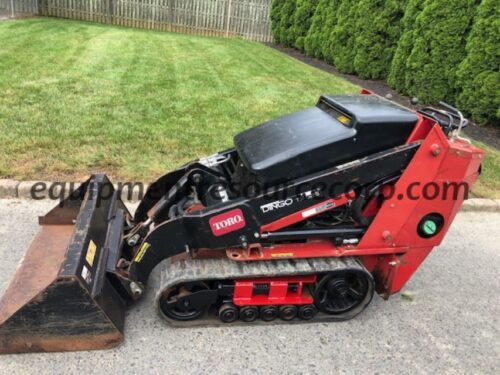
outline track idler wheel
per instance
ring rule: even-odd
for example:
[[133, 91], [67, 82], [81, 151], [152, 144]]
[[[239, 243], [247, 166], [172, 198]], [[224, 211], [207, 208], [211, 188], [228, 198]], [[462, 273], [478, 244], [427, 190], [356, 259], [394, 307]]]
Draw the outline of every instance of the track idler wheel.
[[240, 309], [240, 319], [245, 322], [251, 322], [255, 321], [258, 317], [259, 313], [258, 308], [255, 306], [245, 306]]
[[277, 318], [279, 313], [278, 308], [275, 306], [262, 306], [260, 309], [260, 318], [264, 321], [271, 321]]
[[237, 320], [239, 316], [238, 308], [233, 304], [231, 303], [224, 303], [219, 309], [219, 318], [222, 322], [227, 323], [231, 323]]
[[298, 310], [297, 306], [293, 305], [284, 305], [279, 308], [279, 318], [285, 321], [290, 321], [294, 319], [297, 316]]
[[338, 317], [338, 320], [345, 320], [350, 319], [359, 314], [370, 302], [373, 296], [374, 290], [374, 282], [371, 274], [366, 271], [356, 270], [344, 270], [329, 273], [323, 276], [316, 285], [314, 297], [316, 307], [323, 313], [333, 316]]
[[206, 303], [200, 299], [191, 298], [196, 294], [209, 290], [208, 286], [202, 282], [192, 282], [188, 283], [180, 284], [164, 291], [159, 302], [160, 310], [165, 316], [175, 320], [184, 321], [193, 320], [203, 315], [211, 303]]

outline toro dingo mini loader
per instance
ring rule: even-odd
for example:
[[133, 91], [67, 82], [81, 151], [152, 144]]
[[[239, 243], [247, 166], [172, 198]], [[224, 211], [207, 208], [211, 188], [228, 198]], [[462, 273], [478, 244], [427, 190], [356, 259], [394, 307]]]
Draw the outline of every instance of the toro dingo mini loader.
[[456, 109], [443, 104], [443, 108], [427, 108], [414, 112], [364, 90], [360, 96], [321, 96], [316, 106], [268, 122], [235, 135], [233, 148], [189, 163], [161, 177], [151, 185], [132, 217], [105, 175], [94, 175], [69, 197], [39, 220], [41, 227], [22, 260], [0, 303], [0, 353], [99, 349], [115, 346], [123, 340], [125, 309], [143, 295], [145, 288], [156, 288], [156, 304], [159, 315], [171, 326], [251, 324], [337, 321], [353, 318], [367, 307], [375, 292], [386, 298], [400, 290], [433, 248], [439, 245], [460, 208], [468, 189], [477, 178], [484, 153], [457, 135], [467, 122]]

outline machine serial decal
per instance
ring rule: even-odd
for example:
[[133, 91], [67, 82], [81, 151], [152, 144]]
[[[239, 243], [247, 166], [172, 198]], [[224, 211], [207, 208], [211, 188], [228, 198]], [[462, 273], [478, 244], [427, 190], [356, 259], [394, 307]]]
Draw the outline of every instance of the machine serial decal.
[[93, 264], [97, 247], [95, 243], [91, 240], [90, 241], [86, 256], [86, 261], [89, 265], [91, 268], [93, 265]]
[[302, 212], [302, 217], [305, 218], [315, 215], [328, 210], [336, 206], [334, 202], [328, 202], [318, 207], [312, 208]]
[[243, 228], [246, 226], [246, 223], [241, 209], [235, 209], [226, 212], [222, 214], [214, 216], [210, 218], [209, 222], [213, 235], [217, 237]]

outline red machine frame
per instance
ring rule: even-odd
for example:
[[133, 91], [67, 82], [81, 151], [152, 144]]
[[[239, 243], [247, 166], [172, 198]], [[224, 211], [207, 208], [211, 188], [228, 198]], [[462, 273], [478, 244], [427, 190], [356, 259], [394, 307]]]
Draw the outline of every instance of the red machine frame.
[[[267, 247], [251, 246], [247, 249], [227, 249], [229, 258], [238, 261], [253, 261], [279, 259], [354, 256], [359, 257], [367, 269], [378, 279], [379, 293], [386, 297], [400, 290], [434, 247], [440, 244], [450, 225], [460, 208], [465, 197], [465, 192], [454, 197], [442, 196], [435, 199], [426, 199], [422, 196], [412, 200], [408, 193], [416, 186], [429, 186], [433, 184], [438, 190], [440, 184], [444, 195], [446, 186], [471, 186], [478, 176], [484, 151], [473, 146], [466, 140], [459, 138], [448, 139], [436, 122], [418, 113], [418, 122], [406, 143], [422, 142], [418, 151], [400, 178], [392, 187], [392, 193], [379, 208], [375, 201], [369, 202], [365, 209], [365, 213], [377, 214], [359, 243], [339, 246], [328, 240], [310, 240], [304, 243], [275, 245]], [[329, 210], [348, 203], [355, 197], [350, 193], [325, 201], [261, 227], [261, 233], [276, 231], [302, 220], [304, 212], [330, 204]], [[417, 229], [420, 219], [430, 213], [435, 213], [443, 217], [444, 223], [437, 234], [429, 239], [418, 236]], [[372, 94], [368, 90], [363, 90], [362, 94]], [[318, 210], [317, 214], [325, 211]]]

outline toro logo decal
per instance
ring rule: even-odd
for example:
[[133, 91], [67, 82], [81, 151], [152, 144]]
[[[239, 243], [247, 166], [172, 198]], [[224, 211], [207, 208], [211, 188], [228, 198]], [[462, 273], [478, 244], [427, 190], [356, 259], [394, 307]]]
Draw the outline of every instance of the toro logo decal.
[[209, 219], [209, 222], [213, 235], [217, 237], [237, 230], [245, 227], [246, 223], [241, 209], [234, 209], [218, 215], [214, 216]]

